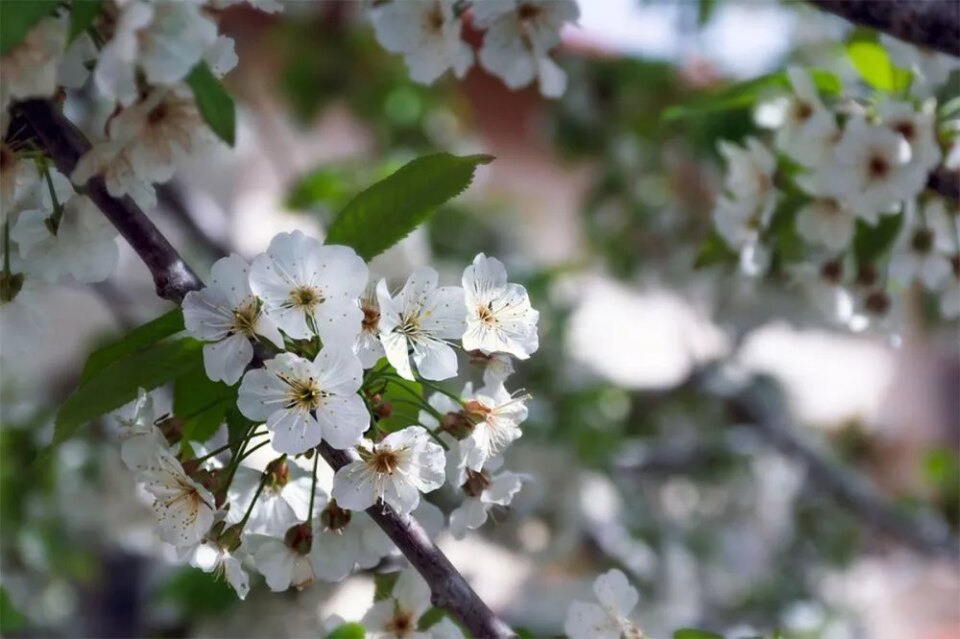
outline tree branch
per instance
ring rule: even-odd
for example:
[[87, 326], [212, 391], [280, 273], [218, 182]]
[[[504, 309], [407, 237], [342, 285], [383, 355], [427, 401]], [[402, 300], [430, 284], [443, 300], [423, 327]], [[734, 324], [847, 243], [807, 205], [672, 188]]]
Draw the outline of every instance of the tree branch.
[[856, 24], [868, 26], [918, 46], [939, 51], [956, 57], [960, 55], [960, 4], [954, 0], [807, 0], [812, 4], [827, 12], [840, 16]]
[[832, 456], [828, 450], [806, 437], [802, 429], [790, 420], [788, 408], [777, 384], [768, 378], [756, 377], [746, 383], [736, 384], [722, 378], [722, 373], [709, 368], [691, 377], [692, 386], [724, 399], [734, 415], [750, 425], [775, 448], [806, 466], [807, 475], [822, 491], [847, 508], [865, 524], [927, 555], [947, 556], [953, 559], [960, 558], [960, 542], [943, 520], [929, 511], [911, 514], [893, 504], [861, 475], [853, 471]]
[[960, 202], [960, 172], [942, 167], [938, 167], [931, 172], [928, 178], [927, 187], [944, 197]]
[[[387, 505], [374, 506], [366, 511], [397, 546], [411, 564], [424, 578], [430, 587], [434, 605], [447, 609], [478, 639], [497, 639], [515, 637], [515, 633], [489, 609], [419, 524], [410, 516], [400, 515]], [[108, 194], [102, 177], [93, 177], [81, 189], [95, 203], [129, 243], [148, 267], [157, 286], [157, 292], [161, 297], [180, 303], [187, 292], [201, 288], [203, 284], [161, 233], [129, 197], [118, 199]], [[31, 100], [19, 103], [18, 107], [40, 143], [62, 173], [70, 176], [80, 156], [91, 147], [84, 135], [64, 117], [56, 105], [46, 100]], [[321, 455], [336, 470], [357, 458], [355, 451], [336, 450], [324, 443], [320, 447]]]

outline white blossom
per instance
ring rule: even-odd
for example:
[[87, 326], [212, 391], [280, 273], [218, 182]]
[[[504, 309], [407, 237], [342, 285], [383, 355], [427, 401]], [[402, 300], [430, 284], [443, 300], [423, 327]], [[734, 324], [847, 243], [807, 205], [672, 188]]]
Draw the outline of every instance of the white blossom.
[[108, 191], [113, 197], [121, 198], [128, 195], [143, 209], [150, 210], [156, 206], [157, 201], [155, 188], [138, 174], [131, 159], [131, 152], [134, 147], [125, 141], [106, 140], [93, 145], [78, 161], [71, 176], [72, 181], [78, 186], [83, 186], [91, 178], [98, 175], [103, 178]]
[[105, 97], [119, 101], [124, 107], [133, 104], [137, 97], [136, 70], [141, 67], [148, 82], [155, 85], [171, 85], [183, 80], [215, 42], [217, 37], [217, 26], [203, 14], [199, 4], [174, 0], [160, 0], [150, 3], [139, 0], [130, 0], [121, 10], [111, 40], [102, 48], [94, 74], [97, 87]]
[[300, 525], [290, 529], [283, 540], [271, 539], [264, 540], [254, 554], [254, 561], [258, 570], [265, 578], [268, 586], [272, 591], [282, 592], [292, 587], [300, 590], [317, 579], [309, 558], [309, 547], [312, 543], [310, 536], [305, 532], [304, 526]]
[[430, 631], [418, 631], [417, 626], [421, 616], [431, 608], [430, 589], [422, 577], [411, 568], [402, 572], [394, 585], [391, 596], [374, 603], [361, 620], [366, 632], [377, 639], [431, 639]]
[[949, 55], [932, 50], [921, 48], [884, 34], [880, 34], [880, 42], [889, 54], [891, 59], [896, 66], [912, 72], [914, 77], [911, 87], [911, 92], [921, 97], [930, 96], [934, 91], [948, 80], [951, 71], [960, 68], [960, 61]]
[[368, 280], [368, 269], [362, 259], [351, 249], [343, 246], [323, 245], [315, 239], [297, 231], [275, 235], [266, 252], [255, 259], [251, 267], [250, 282], [252, 291], [263, 300], [265, 311], [289, 337], [296, 339], [311, 338], [314, 328], [325, 344], [352, 344], [360, 330], [363, 315], [357, 303]]
[[40, 285], [32, 278], [23, 278], [22, 274], [14, 274], [11, 279], [20, 280], [15, 290], [6, 292], [12, 285], [5, 274], [0, 273], [0, 279], [5, 295], [0, 298], [0, 347], [0, 357], [7, 361], [12, 361], [20, 357], [31, 355], [30, 349], [35, 345], [38, 338], [47, 331], [47, 317], [41, 304]]
[[204, 573], [212, 573], [225, 579], [241, 600], [245, 599], [250, 589], [249, 578], [242, 566], [241, 560], [228, 549], [224, 547], [214, 540], [203, 540], [194, 548], [190, 549], [188, 560], [191, 566], [201, 569]]
[[385, 280], [381, 280], [377, 288], [380, 311], [380, 336], [388, 361], [403, 378], [415, 380], [409, 361], [411, 351], [419, 376], [429, 380], [444, 380], [457, 374], [456, 352], [445, 340], [461, 338], [464, 328], [464, 292], [460, 287], [452, 286], [437, 287], [438, 274], [432, 268], [422, 267], [411, 275], [402, 289], [395, 297], [391, 297]]
[[805, 166], [816, 166], [828, 157], [839, 134], [839, 129], [834, 116], [824, 105], [808, 73], [803, 69], [792, 67], [788, 69], [788, 76], [794, 91], [786, 110], [784, 121], [776, 134], [776, 147]]
[[154, 498], [153, 510], [158, 522], [159, 535], [162, 540], [177, 546], [185, 546], [195, 544], [201, 541], [214, 523], [214, 499], [208, 490], [188, 476], [175, 456], [167, 450], [158, 449], [149, 466], [138, 474], [137, 479]]
[[121, 459], [130, 471], [142, 471], [148, 468], [158, 450], [167, 449], [167, 441], [155, 424], [155, 417], [152, 396], [140, 387], [137, 399], [129, 405], [117, 411], [117, 420], [120, 427], [119, 435], [121, 442]]
[[22, 40], [0, 58], [3, 74], [0, 84], [0, 109], [6, 109], [8, 100], [48, 97], [53, 95], [57, 88], [57, 72], [66, 43], [66, 30], [64, 22], [55, 18], [44, 18], [28, 31]]
[[370, 418], [362, 399], [357, 394], [362, 382], [363, 371], [358, 359], [348, 348], [329, 346], [322, 349], [312, 362], [291, 353], [283, 353], [265, 363], [264, 368], [250, 370], [243, 377], [238, 394], [238, 408], [250, 420], [266, 420], [266, 427], [273, 432], [272, 445], [276, 451], [291, 454], [301, 454], [325, 441], [336, 448], [343, 449], [357, 444], [368, 427]]
[[725, 180], [725, 193], [718, 197], [713, 214], [715, 227], [719, 233], [732, 248], [741, 249], [756, 241], [758, 231], [768, 225], [777, 201], [777, 191], [774, 186], [773, 179], [777, 164], [775, 156], [757, 138], [747, 138], [744, 148], [725, 141], [719, 142], [719, 151], [727, 161], [727, 172]]
[[904, 223], [897, 241], [893, 249], [889, 267], [890, 277], [904, 286], [909, 286], [914, 280], [919, 281], [929, 289], [936, 290], [947, 280], [952, 270], [950, 259], [944, 254], [937, 250], [937, 247], [953, 241], [950, 237], [942, 238], [937, 237], [938, 228], [930, 225], [925, 221], [926, 217], [918, 214], [916, 202], [912, 200], [906, 203], [904, 214]]
[[487, 461], [501, 453], [511, 443], [522, 435], [519, 425], [527, 418], [526, 395], [513, 397], [502, 384], [491, 387], [483, 387], [467, 402], [464, 410], [470, 417], [473, 423], [473, 428], [469, 436], [462, 441], [463, 452], [466, 467], [479, 472]]
[[262, 312], [259, 301], [252, 294], [248, 280], [249, 264], [236, 253], [216, 261], [211, 270], [210, 285], [199, 291], [190, 291], [185, 295], [182, 306], [185, 325], [189, 335], [206, 342], [203, 348], [204, 365], [207, 377], [214, 381], [221, 381], [229, 385], [235, 384], [241, 377], [254, 355], [250, 340], [262, 335], [279, 348], [284, 346], [283, 338], [273, 321]]
[[10, 120], [10, 115], [8, 110], [0, 108], [0, 224], [6, 222], [10, 214], [21, 209], [27, 200], [35, 193], [40, 176], [35, 163], [30, 159], [21, 156], [21, 149], [7, 143], [7, 137]]
[[370, 12], [377, 40], [388, 52], [404, 54], [412, 80], [429, 85], [449, 69], [453, 69], [456, 77], [462, 78], [473, 63], [472, 49], [461, 38], [462, 20], [453, 13], [456, 0], [401, 0], [374, 6]]
[[382, 500], [401, 513], [409, 513], [420, 503], [420, 492], [430, 492], [442, 486], [444, 479], [445, 456], [441, 447], [430, 439], [426, 430], [418, 426], [411, 426], [390, 434], [378, 443], [367, 445], [359, 450], [361, 458], [341, 468], [335, 473], [332, 496], [340, 506], [354, 510], [363, 510]]
[[530, 84], [534, 79], [538, 79], [541, 92], [547, 97], [556, 97], [562, 94], [566, 87], [566, 75], [548, 54], [560, 43], [560, 31], [565, 23], [577, 21], [580, 8], [571, 0], [487, 0], [473, 4], [474, 18], [478, 27], [486, 27], [483, 43], [478, 55], [480, 63], [488, 72], [502, 79], [509, 88], [518, 89]]
[[355, 344], [355, 350], [365, 370], [372, 368], [385, 354], [380, 338], [380, 319], [381, 313], [376, 291], [376, 282], [372, 276], [359, 300], [360, 308], [363, 314], [360, 331]]
[[889, 100], [878, 103], [877, 110], [883, 125], [901, 135], [910, 146], [910, 161], [914, 171], [922, 173], [925, 180], [928, 172], [940, 163], [942, 153], [937, 138], [935, 110], [929, 108], [918, 110], [909, 102], [893, 101]]
[[522, 488], [523, 476], [505, 470], [492, 476], [484, 471], [468, 471], [466, 481], [462, 487], [465, 497], [463, 503], [450, 514], [450, 532], [456, 539], [463, 539], [468, 529], [477, 529], [487, 521], [489, 509], [494, 506], [508, 506], [517, 492]]
[[852, 212], [844, 206], [843, 202], [833, 197], [826, 196], [815, 198], [799, 209], [796, 220], [796, 230], [801, 237], [812, 243], [821, 245], [833, 251], [839, 251], [846, 247], [853, 238], [856, 218]]
[[[290, 527], [307, 519], [310, 499], [310, 493], [313, 482], [311, 475], [295, 464], [286, 461], [268, 467], [266, 471], [269, 475], [244, 527], [244, 532], [281, 538]], [[248, 511], [263, 478], [263, 473], [242, 465], [237, 470], [228, 491], [228, 499], [231, 507], [226, 516], [226, 521], [231, 524], [240, 522]], [[318, 490], [318, 496], [323, 493]]]
[[117, 230], [86, 196], [74, 195], [62, 205], [62, 217], [56, 223], [50, 209], [35, 209], [23, 211], [11, 229], [11, 238], [17, 243], [20, 255], [26, 262], [28, 271], [52, 283], [69, 274], [76, 281], [86, 283], [105, 281], [115, 271], [119, 257], [119, 250], [116, 242]]
[[619, 570], [613, 569], [597, 578], [593, 589], [600, 604], [575, 601], [569, 607], [564, 630], [571, 639], [619, 639], [623, 637], [630, 639], [641, 639], [642, 633], [627, 617], [635, 607], [639, 599], [638, 591], [629, 584], [625, 575]]
[[526, 289], [518, 284], [508, 283], [506, 271], [502, 263], [495, 258], [489, 258], [481, 253], [475, 257], [473, 263], [465, 269], [462, 279], [467, 312], [466, 319], [466, 329], [462, 338], [463, 346], [467, 351], [480, 350], [487, 353], [504, 352], [525, 360], [539, 348], [537, 329], [539, 313], [532, 308]]

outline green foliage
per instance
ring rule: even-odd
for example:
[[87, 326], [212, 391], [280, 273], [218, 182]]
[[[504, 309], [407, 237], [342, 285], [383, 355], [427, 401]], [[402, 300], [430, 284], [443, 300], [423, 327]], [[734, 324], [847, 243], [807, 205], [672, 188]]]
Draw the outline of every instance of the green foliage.
[[235, 404], [229, 404], [225, 412], [224, 418], [226, 422], [228, 431], [228, 440], [232, 453], [236, 454], [250, 429], [257, 424], [241, 414]]
[[[400, 380], [392, 378], [374, 382], [370, 388], [381, 394], [381, 401], [391, 404], [391, 411], [390, 415], [377, 421], [376, 425], [379, 430], [389, 433], [418, 423], [420, 408], [415, 404], [423, 398], [423, 386], [418, 382], [404, 379]], [[386, 373], [397, 375], [395, 370], [383, 357], [373, 369], [372, 374], [379, 374]]]
[[287, 207], [295, 209], [304, 209], [317, 206], [341, 207], [346, 204], [348, 197], [353, 194], [351, 178], [354, 172], [341, 166], [322, 166], [301, 177], [289, 192], [285, 201]]
[[878, 90], [893, 93], [905, 90], [911, 82], [911, 72], [896, 68], [891, 61], [885, 49], [877, 42], [855, 39], [846, 45], [847, 56], [862, 79], [869, 85]]
[[363, 639], [365, 636], [365, 628], [359, 623], [352, 622], [350, 623], [346, 623], [334, 629], [333, 631], [326, 635], [326, 639]]
[[[765, 94], [777, 91], [790, 90], [789, 79], [785, 71], [766, 75], [722, 88], [702, 96], [689, 99], [683, 104], [672, 106], [663, 111], [661, 118], [666, 121], [672, 121], [701, 116], [706, 114], [751, 108]], [[818, 90], [825, 95], [839, 95], [843, 89], [840, 81], [833, 73], [818, 69], [809, 69], [811, 79]]]
[[0, 55], [5, 55], [25, 38], [28, 32], [43, 18], [54, 13], [59, 5], [59, 0], [31, 0], [27, 1], [3, 0], [0, 3]]
[[192, 339], [186, 338], [156, 344], [146, 349], [121, 357], [103, 369], [73, 392], [59, 409], [55, 420], [54, 445], [61, 443], [72, 436], [80, 426], [99, 416], [116, 409], [133, 400], [136, 396], [139, 388], [150, 390], [176, 379], [202, 364], [201, 343]]
[[93, 25], [94, 21], [99, 14], [102, 7], [102, 0], [73, 0], [71, 7], [70, 24], [68, 38], [68, 42], [72, 42], [89, 28]]
[[400, 575], [400, 572], [392, 572], [388, 573], [379, 573], [374, 575], [375, 592], [374, 593], [374, 602], [376, 602], [389, 598]]
[[853, 245], [854, 256], [859, 264], [865, 264], [874, 262], [888, 251], [896, 240], [903, 222], [903, 214], [881, 216], [877, 224], [872, 226], [862, 220], [857, 221]]
[[194, 95], [200, 114], [214, 133], [229, 145], [233, 147], [235, 141], [236, 111], [234, 100], [218, 78], [213, 73], [205, 63], [201, 62], [192, 69], [186, 80]]
[[97, 374], [109, 365], [121, 358], [142, 350], [157, 343], [161, 340], [184, 330], [182, 311], [178, 308], [134, 329], [115, 342], [94, 351], [89, 355], [80, 378], [80, 386], [88, 382]]
[[214, 617], [225, 612], [239, 601], [235, 593], [224, 581], [217, 579], [213, 573], [206, 573], [191, 567], [185, 567], [160, 585], [155, 595], [157, 600], [172, 604], [178, 608], [186, 618], [196, 620], [204, 618]]
[[724, 639], [721, 635], [701, 630], [689, 628], [686, 628], [675, 631], [673, 635], [673, 639]]
[[182, 420], [182, 437], [187, 440], [201, 442], [210, 439], [224, 420], [228, 409], [236, 403], [237, 387], [231, 387], [219, 382], [211, 381], [206, 375], [203, 363], [200, 364], [175, 380], [173, 392], [173, 414]]
[[423, 222], [437, 207], [461, 193], [471, 184], [476, 166], [489, 163], [493, 158], [487, 155], [455, 156], [445, 153], [438, 153], [413, 160], [385, 179], [358, 194], [341, 212], [330, 227], [327, 239], [327, 243], [351, 246], [365, 259], [371, 259], [402, 239]]
[[704, 239], [699, 248], [694, 263], [694, 269], [701, 269], [722, 264], [731, 264], [736, 263], [738, 257], [736, 252], [728, 246], [722, 237], [715, 231], [711, 231], [711, 233]]
[[420, 618], [418, 622], [418, 630], [423, 631], [428, 629], [439, 622], [448, 615], [445, 609], [436, 607], [432, 607], [425, 612]]
[[28, 623], [28, 619], [18, 610], [14, 606], [4, 588], [0, 586], [0, 635], [8, 636], [25, 628]]

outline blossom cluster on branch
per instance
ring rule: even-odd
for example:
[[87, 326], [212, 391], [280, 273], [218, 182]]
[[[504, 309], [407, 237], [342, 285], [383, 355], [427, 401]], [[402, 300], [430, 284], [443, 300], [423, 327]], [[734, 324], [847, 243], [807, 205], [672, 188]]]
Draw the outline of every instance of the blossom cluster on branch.
[[773, 147], [754, 136], [741, 145], [721, 141], [719, 150], [728, 165], [723, 190], [713, 211], [715, 229], [726, 245], [739, 254], [741, 269], [751, 276], [786, 272], [829, 317], [860, 331], [872, 325], [896, 331], [900, 322], [900, 298], [915, 285], [933, 294], [942, 318], [960, 317], [960, 202], [955, 194], [933, 188], [932, 175], [940, 170], [955, 175], [960, 171], [960, 130], [955, 101], [939, 105], [934, 96], [960, 62], [944, 54], [927, 52], [884, 35], [878, 42], [856, 43], [847, 49], [866, 83], [877, 91], [866, 92], [860, 85], [840, 88], [835, 76], [794, 67], [787, 70], [791, 95], [757, 104], [757, 122], [774, 130]]

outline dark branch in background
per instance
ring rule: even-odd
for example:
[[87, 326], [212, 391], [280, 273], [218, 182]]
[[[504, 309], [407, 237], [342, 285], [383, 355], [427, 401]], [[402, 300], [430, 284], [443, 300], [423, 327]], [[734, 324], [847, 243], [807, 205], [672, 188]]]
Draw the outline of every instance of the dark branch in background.
[[950, 170], [944, 167], [936, 168], [928, 177], [927, 187], [945, 197], [960, 202], [960, 171]]
[[202, 229], [185, 201], [182, 190], [170, 182], [156, 185], [156, 189], [158, 204], [165, 209], [189, 232], [191, 236], [209, 256], [216, 258], [227, 256], [231, 251], [229, 246], [219, 240], [214, 238]]
[[[449, 611], [478, 639], [497, 639], [515, 637], [515, 633], [488, 608], [444, 554], [436, 546], [424, 530], [412, 517], [399, 515], [387, 505], [376, 505], [366, 510], [431, 587], [433, 604]], [[84, 185], [84, 191], [119, 231], [149, 268], [161, 297], [180, 303], [187, 292], [201, 288], [203, 284], [161, 233], [129, 197], [118, 199], [109, 195], [102, 178], [94, 177]], [[44, 100], [31, 100], [20, 103], [17, 107], [33, 130], [34, 135], [62, 173], [69, 176], [81, 155], [91, 147], [83, 134], [65, 118], [54, 103]], [[355, 451], [340, 451], [323, 444], [320, 448], [322, 455], [335, 471], [356, 458]]]
[[734, 417], [749, 425], [772, 446], [805, 466], [808, 479], [823, 492], [842, 505], [867, 526], [926, 555], [960, 558], [960, 541], [942, 519], [929, 511], [910, 513], [892, 503], [861, 475], [834, 458], [828, 449], [812, 440], [802, 428], [790, 419], [790, 411], [777, 384], [768, 378], [756, 377], [744, 383], [728, 380], [717, 365], [705, 368], [691, 376], [685, 386], [724, 400]]
[[[83, 191], [98, 207], [145, 263], [153, 278], [157, 293], [160, 297], [179, 304], [186, 292], [201, 288], [203, 283], [129, 196], [119, 199], [110, 195], [102, 177], [97, 176], [90, 179], [83, 187]], [[29, 100], [19, 104], [17, 108], [26, 120], [40, 144], [52, 159], [60, 172], [69, 177], [79, 159], [90, 147], [88, 140], [60, 111], [54, 103], [46, 100]]]
[[939, 51], [954, 56], [960, 56], [960, 3], [955, 0], [807, 0], [812, 4], [823, 10], [844, 18], [856, 24], [867, 26], [918, 46]]

